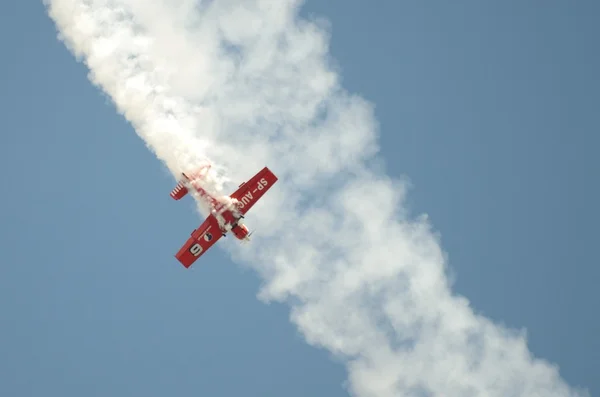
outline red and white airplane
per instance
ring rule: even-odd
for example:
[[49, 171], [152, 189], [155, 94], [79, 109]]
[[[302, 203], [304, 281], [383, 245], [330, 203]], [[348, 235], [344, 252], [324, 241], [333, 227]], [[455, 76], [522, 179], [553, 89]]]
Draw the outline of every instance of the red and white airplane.
[[189, 268], [196, 260], [230, 230], [235, 237], [243, 241], [248, 241], [251, 234], [241, 220], [247, 212], [265, 193], [278, 179], [266, 166], [247, 182], [243, 182], [235, 192], [229, 196], [214, 197], [200, 184], [211, 165], [205, 165], [189, 177], [183, 172], [182, 178], [170, 194], [173, 199], [179, 200], [185, 196], [192, 187], [210, 207], [210, 214], [200, 227], [192, 232], [190, 237], [177, 253], [175, 257], [182, 263], [184, 267]]

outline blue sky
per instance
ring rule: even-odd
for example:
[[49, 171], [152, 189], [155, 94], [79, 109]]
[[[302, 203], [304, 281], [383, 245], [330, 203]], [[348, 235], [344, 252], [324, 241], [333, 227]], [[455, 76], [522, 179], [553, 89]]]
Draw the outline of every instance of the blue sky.
[[[174, 180], [102, 93], [89, 83], [86, 70], [55, 37], [55, 28], [41, 3], [9, 2], [0, 6], [2, 48], [7, 55], [1, 65], [3, 130], [0, 140], [0, 171], [5, 188], [0, 203], [0, 314], [0, 394], [13, 396], [144, 395], [185, 394], [273, 396], [344, 396], [345, 369], [325, 351], [308, 346], [290, 322], [287, 305], [261, 303], [255, 298], [261, 282], [255, 273], [231, 261], [220, 247], [203, 256], [203, 263], [186, 272], [172, 256], [200, 221], [190, 201], [175, 203], [168, 196]], [[302, 14], [325, 16], [332, 24], [331, 53], [340, 68], [344, 87], [373, 102], [380, 127], [381, 157], [390, 176], [411, 178], [410, 210], [429, 214], [455, 276], [454, 291], [467, 297], [476, 311], [511, 327], [527, 329], [529, 350], [557, 365], [567, 383], [588, 388], [593, 396], [600, 390], [596, 369], [600, 358], [597, 279], [596, 226], [600, 220], [597, 172], [598, 121], [594, 111], [600, 91], [600, 59], [592, 39], [600, 35], [595, 25], [600, 7], [590, 1], [529, 3], [506, 0], [492, 5], [475, 2], [417, 4], [413, 2], [381, 2], [377, 7], [366, 2], [334, 0], [325, 4], [309, 0]]]

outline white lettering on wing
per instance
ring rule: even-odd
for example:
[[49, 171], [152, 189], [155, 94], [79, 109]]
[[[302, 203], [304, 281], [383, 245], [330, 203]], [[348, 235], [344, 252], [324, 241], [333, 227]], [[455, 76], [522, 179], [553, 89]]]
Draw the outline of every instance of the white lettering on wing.
[[268, 184], [265, 178], [261, 178], [258, 182], [257, 184], [257, 188], [253, 191], [259, 190], [263, 190]]
[[248, 191], [244, 196], [243, 195], [239, 201], [239, 206], [240, 208], [244, 208], [246, 205], [250, 204], [253, 198], [252, 192]]

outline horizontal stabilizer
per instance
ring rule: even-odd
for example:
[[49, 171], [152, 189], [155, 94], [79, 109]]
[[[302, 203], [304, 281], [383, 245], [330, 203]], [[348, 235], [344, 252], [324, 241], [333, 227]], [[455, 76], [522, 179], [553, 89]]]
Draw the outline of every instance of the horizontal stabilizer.
[[185, 196], [188, 192], [188, 188], [184, 186], [183, 182], [179, 182], [176, 186], [171, 192], [170, 195], [173, 199], [178, 200], [179, 200]]

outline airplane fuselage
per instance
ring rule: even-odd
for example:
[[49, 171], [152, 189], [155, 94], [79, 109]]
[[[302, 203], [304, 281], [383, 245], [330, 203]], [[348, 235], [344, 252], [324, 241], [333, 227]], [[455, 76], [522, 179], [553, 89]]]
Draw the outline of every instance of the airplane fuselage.
[[241, 222], [242, 215], [237, 210], [239, 204], [238, 200], [234, 200], [227, 196], [223, 196], [218, 199], [214, 197], [198, 184], [191, 183], [203, 200], [208, 204], [211, 209], [211, 215], [215, 217], [224, 236], [225, 234], [230, 231], [234, 234], [235, 237], [241, 240], [247, 239], [249, 232], [248, 228], [243, 224]]

